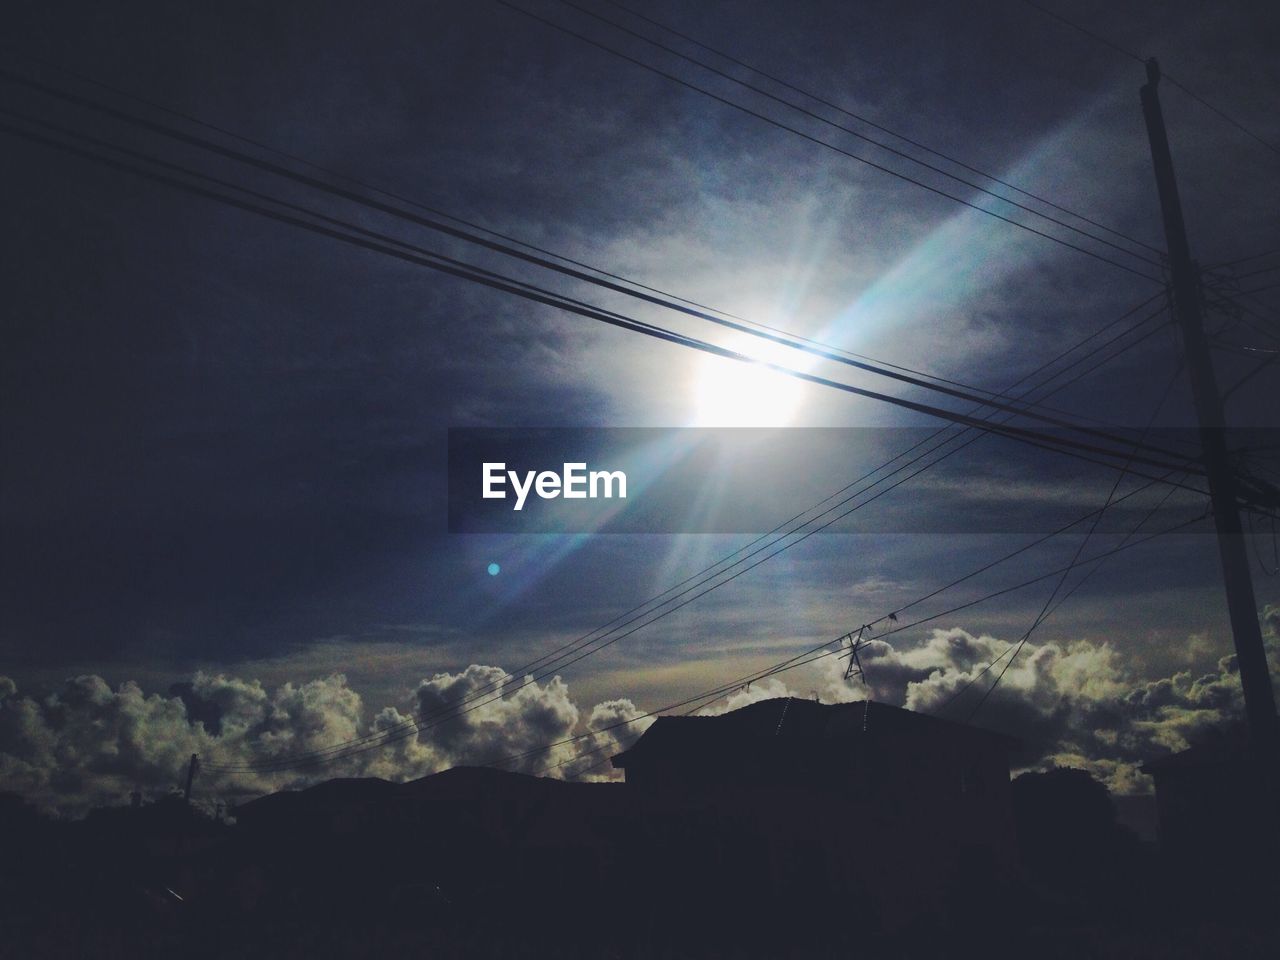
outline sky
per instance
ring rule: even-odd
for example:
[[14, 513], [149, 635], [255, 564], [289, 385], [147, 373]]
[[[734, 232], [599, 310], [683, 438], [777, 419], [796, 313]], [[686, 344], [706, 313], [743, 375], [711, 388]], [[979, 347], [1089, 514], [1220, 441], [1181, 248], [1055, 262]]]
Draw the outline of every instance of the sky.
[[[871, 470], [930, 417], [661, 342], [192, 195], [14, 134], [58, 128], [126, 147], [739, 352], [914, 401], [962, 409], [962, 402], [782, 348], [555, 274], [48, 94], [53, 87], [369, 196], [349, 179], [610, 273], [860, 355], [998, 392], [1162, 291], [1157, 252], [1165, 246], [1138, 95], [1142, 64], [1022, 2], [648, 3], [644, 20], [610, 3], [482, 0], [425, 4], [18, 4], [9, 19], [0, 86], [6, 171], [0, 485], [0, 786], [68, 811], [173, 787], [190, 752], [206, 757], [205, 796], [242, 796], [342, 773], [408, 778], [458, 763], [484, 763], [663, 707], [880, 620], [951, 581], [1034, 539], [1031, 531], [954, 533], [943, 521], [953, 511], [1020, 509], [1070, 519], [1104, 504], [1117, 472], [1073, 461], [1032, 472], [1016, 442], [990, 438], [667, 617], [451, 723], [325, 768], [253, 774], [214, 768], [314, 750], [401, 724], [610, 621], [753, 539], [722, 534], [455, 534], [447, 528], [447, 438], [450, 428], [766, 426], [882, 428], [883, 447], [832, 449], [831, 461], [784, 463], [766, 481], [759, 533]], [[1115, 556], [1039, 626], [974, 722], [1025, 733], [1026, 763], [1083, 765], [1124, 793], [1150, 789], [1136, 766], [1236, 717], [1241, 699], [1212, 537], [1169, 535]], [[1262, 4], [1055, 2], [1051, 8], [1128, 51], [1158, 56], [1166, 73], [1271, 145], [1280, 144], [1277, 12]], [[882, 637], [863, 654], [865, 682], [847, 681], [836, 657], [738, 691], [708, 711], [771, 695], [867, 698], [933, 711], [970, 682], [1038, 619], [1053, 579]], [[1275, 251], [1280, 182], [1278, 154], [1166, 81], [1161, 89], [1194, 256], [1207, 266]], [[1196, 424], [1175, 331], [1162, 329], [1051, 398], [1056, 409], [1114, 425], [1184, 430]], [[1252, 289], [1244, 321], [1211, 304], [1219, 380], [1233, 385], [1278, 346], [1274, 253], [1217, 273], [1211, 297]], [[927, 617], [1071, 561], [1081, 538], [1059, 537], [910, 610]], [[1231, 425], [1276, 427], [1276, 370], [1266, 368], [1229, 397]], [[1257, 606], [1274, 653], [1280, 604], [1270, 532], [1253, 541]], [[816, 94], [803, 115], [639, 39], [640, 33], [788, 100], [802, 99], [742, 64]], [[555, 776], [610, 776], [571, 744], [516, 765]], [[903, 158], [905, 152], [1094, 235], [1088, 238]], [[1171, 525], [1200, 509], [1184, 490], [1164, 504]], [[1277, 475], [1264, 450], [1245, 461], [1258, 476]], [[977, 169], [1072, 212], [1009, 191]], [[657, 24], [734, 56], [722, 60]], [[644, 722], [603, 735], [622, 745]], [[1144, 511], [1164, 488], [1134, 494]]]

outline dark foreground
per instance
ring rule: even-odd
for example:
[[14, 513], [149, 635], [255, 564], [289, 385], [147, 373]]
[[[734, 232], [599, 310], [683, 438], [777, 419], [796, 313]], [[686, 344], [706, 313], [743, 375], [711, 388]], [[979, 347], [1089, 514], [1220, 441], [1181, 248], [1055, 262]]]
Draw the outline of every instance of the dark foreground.
[[[368, 798], [386, 790], [367, 780], [268, 799], [234, 825], [202, 815], [174, 799], [130, 809], [98, 811], [80, 822], [51, 822], [9, 797], [0, 825], [0, 957], [160, 957], [231, 958], [353, 957], [528, 958], [826, 957], [1243, 958], [1280, 956], [1280, 895], [1272, 861], [1223, 850], [1208, 863], [1164, 855], [1117, 824], [1104, 791], [1082, 774], [1015, 783], [1019, 862], [1015, 871], [995, 871], [979, 857], [938, 877], [927, 860], [886, 869], [871, 825], [837, 808], [818, 809], [791, 833], [791, 850], [735, 831], [734, 817], [667, 818], [620, 803], [623, 788], [611, 785], [576, 786], [465, 770], [433, 781], [434, 796], [417, 826]], [[842, 834], [868, 850], [864, 863], [830, 863], [829, 852], [851, 847], [822, 836]]]

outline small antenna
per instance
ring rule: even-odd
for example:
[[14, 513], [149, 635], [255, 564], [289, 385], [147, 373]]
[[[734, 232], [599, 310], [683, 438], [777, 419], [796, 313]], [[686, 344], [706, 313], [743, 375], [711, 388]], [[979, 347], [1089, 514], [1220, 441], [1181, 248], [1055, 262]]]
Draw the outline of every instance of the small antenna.
[[197, 754], [193, 753], [190, 757], [183, 793], [184, 802], [189, 805], [193, 780], [199, 767], [199, 760]]

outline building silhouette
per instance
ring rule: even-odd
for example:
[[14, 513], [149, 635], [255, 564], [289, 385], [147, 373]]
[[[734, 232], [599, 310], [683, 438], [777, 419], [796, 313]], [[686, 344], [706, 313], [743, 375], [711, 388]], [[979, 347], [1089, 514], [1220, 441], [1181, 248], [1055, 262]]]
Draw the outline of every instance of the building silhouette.
[[1001, 735], [870, 701], [832, 705], [789, 697], [760, 701], [723, 715], [661, 717], [613, 763], [625, 771], [626, 785], [645, 841], [638, 868], [654, 870], [676, 850], [687, 859], [695, 848], [701, 876], [715, 876], [723, 887], [750, 886], [734, 899], [768, 908], [787, 903], [829, 903], [867, 928], [896, 929], [922, 916], [958, 918], [967, 907], [967, 891], [999, 889], [1011, 882], [1017, 871], [1017, 849], [1010, 803], [1009, 754], [1016, 742]]
[[[1275, 858], [1280, 852], [1280, 816], [1246, 732], [1240, 728], [1214, 734], [1180, 752], [1146, 762], [1140, 769], [1153, 778], [1156, 792], [1157, 836], [1162, 853], [1171, 861], [1190, 871], [1220, 870], [1228, 864], [1232, 873], [1252, 881], [1256, 875], [1274, 871]], [[1280, 758], [1274, 758], [1273, 765], [1280, 767]]]
[[380, 863], [386, 895], [428, 899], [437, 914], [483, 913], [497, 896], [511, 913], [532, 920], [567, 896], [603, 910], [608, 902], [644, 902], [646, 927], [625, 934], [645, 940], [679, 928], [690, 938], [738, 928], [733, 919], [748, 909], [773, 920], [817, 909], [836, 909], [868, 930], [891, 932], [926, 917], [948, 922], [969, 912], [970, 891], [1002, 889], [1015, 877], [1018, 863], [1009, 788], [1010, 738], [869, 701], [831, 705], [789, 697], [757, 702], [723, 715], [659, 717], [613, 764], [625, 772], [625, 783], [573, 783], [479, 768], [459, 768], [400, 784], [373, 778], [332, 780], [301, 791], [269, 795], [239, 807], [237, 831], [261, 852], [244, 882], [275, 893], [304, 887], [337, 858], [358, 875], [362, 864]]

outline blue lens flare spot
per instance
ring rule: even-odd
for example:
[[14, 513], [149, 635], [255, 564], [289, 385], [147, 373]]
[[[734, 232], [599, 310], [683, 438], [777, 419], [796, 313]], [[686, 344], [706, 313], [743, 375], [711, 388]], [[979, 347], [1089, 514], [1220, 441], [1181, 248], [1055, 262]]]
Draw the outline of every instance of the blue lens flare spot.
[[496, 576], [500, 573], [501, 569], [500, 565], [496, 562], [488, 563], [487, 571], [490, 576]]

